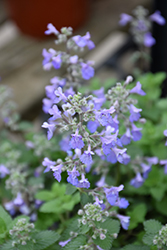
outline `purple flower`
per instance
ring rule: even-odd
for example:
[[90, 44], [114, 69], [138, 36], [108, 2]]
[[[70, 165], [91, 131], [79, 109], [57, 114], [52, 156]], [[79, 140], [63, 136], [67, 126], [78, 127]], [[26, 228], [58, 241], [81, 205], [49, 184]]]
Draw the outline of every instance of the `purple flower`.
[[70, 58], [70, 63], [72, 64], [76, 64], [78, 61], [78, 56], [76, 55], [72, 56]]
[[130, 130], [131, 129], [127, 128], [126, 132], [121, 138], [121, 140], [122, 144], [126, 145], [130, 144], [132, 136], [130, 132]]
[[99, 187], [104, 187], [106, 185], [105, 180], [106, 176], [103, 175], [99, 181], [97, 183], [96, 181], [96, 186]]
[[112, 114], [116, 111], [115, 110], [113, 106], [109, 109], [104, 109], [101, 111], [97, 111], [96, 114], [96, 118], [101, 125], [103, 126], [107, 126], [111, 124], [113, 125], [112, 122], [113, 124], [113, 119], [111, 115]]
[[21, 193], [17, 193], [17, 197], [13, 200], [13, 202], [15, 206], [19, 206], [23, 205], [24, 201], [22, 198], [22, 197]]
[[131, 131], [132, 135], [132, 139], [135, 141], [137, 141], [141, 139], [142, 135], [142, 133], [140, 131], [143, 129], [141, 128], [137, 128], [132, 122], [132, 130]]
[[[167, 138], [167, 130], [164, 130], [164, 136], [166, 136]], [[167, 141], [166, 139], [165, 146], [167, 146]]]
[[90, 121], [87, 123], [87, 127], [91, 133], [94, 133], [97, 129], [99, 125], [100, 125], [98, 121], [94, 120], [96, 121]]
[[66, 152], [70, 150], [71, 148], [69, 144], [70, 140], [70, 136], [66, 136], [68, 137], [63, 138], [59, 143], [61, 150]]
[[99, 198], [97, 197], [95, 197], [96, 201], [95, 200], [94, 204], [101, 206], [102, 210], [104, 210], [106, 206], [105, 205], [104, 203], [103, 205], [103, 200], [99, 200]]
[[6, 175], [10, 173], [10, 172], [2, 163], [0, 166], [0, 178], [4, 178]]
[[123, 164], [126, 165], [129, 163], [131, 158], [128, 154], [124, 153], [123, 155], [122, 153], [123, 160]]
[[87, 188], [87, 190], [90, 186], [90, 184], [88, 180], [86, 179], [84, 174], [82, 174], [81, 180], [78, 182], [77, 187], [82, 188]]
[[45, 157], [42, 163], [43, 166], [47, 167], [44, 171], [44, 173], [49, 172], [51, 168], [55, 166], [56, 162], [55, 161], [51, 161], [49, 158]]
[[53, 135], [53, 131], [54, 132], [56, 128], [54, 123], [50, 123], [44, 122], [42, 125], [43, 128], [47, 128], [48, 129], [47, 133], [47, 137], [49, 141], [52, 137]]
[[42, 52], [42, 56], [44, 57], [42, 64], [44, 65], [50, 62], [51, 58], [52, 58], [52, 54], [50, 53], [44, 48]]
[[7, 211], [9, 211], [9, 212], [12, 216], [16, 213], [15, 206], [13, 202], [14, 201], [10, 201], [10, 202], [5, 203], [4, 206]]
[[60, 164], [59, 165], [51, 167], [50, 167], [53, 172], [54, 172], [53, 175], [55, 179], [59, 182], [61, 181], [61, 169], [63, 166], [64, 165]]
[[76, 166], [75, 166], [72, 171], [67, 171], [69, 176], [68, 175], [67, 181], [73, 185], [76, 186], [78, 185], [78, 180], [77, 176], [81, 176], [80, 175], [78, 171], [77, 169], [76, 171]]
[[53, 57], [52, 59], [52, 63], [55, 69], [59, 69], [61, 66], [62, 61], [61, 56], [59, 53], [58, 55]]
[[123, 155], [126, 151], [127, 149], [126, 148], [122, 149], [121, 149], [114, 147], [113, 150], [116, 156], [117, 160], [121, 163], [123, 163], [124, 160]]
[[94, 48], [95, 46], [93, 42], [93, 41], [90, 40], [91, 36], [90, 38], [90, 34], [88, 31], [84, 37], [83, 35], [83, 37], [79, 35], [72, 37], [73, 41], [75, 42], [78, 47], [82, 48], [86, 46], [90, 49], [90, 50]]
[[59, 244], [61, 247], [64, 247], [67, 243], [71, 241], [71, 238], [67, 239], [69, 240], [64, 241], [60, 241]]
[[160, 25], [164, 25], [166, 22], [165, 18], [162, 16], [161, 17], [161, 12], [157, 10], [156, 12], [155, 10], [155, 14], [154, 12], [151, 16], [150, 14], [150, 19]]
[[50, 83], [54, 85], [55, 88], [62, 87], [64, 87], [66, 83], [66, 79], [62, 78], [64, 79], [59, 79], [58, 77], [54, 77], [50, 79]]
[[81, 71], [83, 79], [88, 80], [94, 76], [94, 68], [90, 66], [90, 65], [85, 63], [81, 63]]
[[144, 180], [140, 173], [138, 171], [135, 178], [134, 178], [130, 181], [130, 185], [135, 186], [133, 187], [138, 188], [142, 186], [144, 182]]
[[54, 34], [54, 35], [58, 35], [59, 33], [57, 29], [52, 25], [54, 24], [49, 23], [47, 26], [48, 31], [47, 29], [44, 33], [47, 35]]
[[89, 150], [85, 151], [84, 152], [81, 156], [80, 158], [81, 162], [87, 165], [91, 164], [93, 162], [92, 157], [93, 154], [94, 156], [94, 152], [91, 151], [91, 147], [89, 144], [88, 149]]
[[160, 162], [160, 165], [164, 165], [164, 173], [167, 174], [167, 160], [160, 160], [159, 164]]
[[52, 107], [53, 103], [53, 101], [47, 98], [44, 98], [43, 101], [43, 107], [42, 108], [45, 113], [48, 113], [50, 108]]
[[132, 103], [129, 108], [130, 113], [130, 117], [129, 118], [130, 122], [138, 121], [141, 116], [139, 112], [140, 112], [143, 110], [141, 109], [136, 108]]
[[107, 156], [107, 160], [106, 158], [107, 161], [113, 163], [111, 164], [115, 164], [117, 162], [117, 158], [115, 153], [111, 150], [110, 154], [108, 155]]
[[76, 134], [71, 134], [72, 138], [71, 137], [70, 144], [71, 148], [75, 149], [78, 148], [80, 149], [84, 147], [84, 143], [82, 139], [82, 136], [78, 134], [78, 128], [75, 133]]
[[121, 20], [120, 18], [119, 24], [122, 26], [126, 26], [125, 25], [132, 20], [132, 16], [129, 15], [125, 13], [122, 13], [120, 16]]
[[60, 87], [59, 86], [57, 90], [54, 91], [56, 92], [54, 92], [56, 97], [54, 101], [55, 103], [59, 103], [61, 100], [65, 102], [67, 99], [67, 98], [63, 92], [62, 93], [62, 88]]
[[142, 86], [140, 82], [138, 81], [136, 84], [136, 86], [130, 90], [130, 93], [135, 93], [143, 96], [147, 94], [141, 89], [141, 85]]
[[58, 108], [57, 105], [55, 105], [50, 109], [49, 110], [49, 114], [54, 116], [50, 117], [52, 118], [49, 118], [49, 120], [55, 120], [59, 118], [61, 118], [61, 112]]
[[148, 32], [144, 34], [144, 45], [147, 47], [152, 47], [156, 42], [156, 41], [152, 36], [151, 32]]
[[129, 226], [130, 218], [129, 216], [125, 216], [118, 214], [117, 213], [117, 217], [120, 221], [121, 225], [123, 229], [127, 230]]
[[115, 204], [118, 200], [119, 196], [119, 192], [123, 190], [124, 186], [125, 185], [121, 185], [118, 187], [111, 187], [110, 189], [106, 188], [104, 188], [104, 191], [106, 195], [107, 200], [110, 204], [112, 206], [116, 205]]
[[115, 206], [117, 206], [122, 209], [122, 208], [125, 209], [129, 206], [129, 202], [124, 198], [118, 198], [118, 200], [115, 204]]
[[148, 163], [152, 165], [152, 164], [155, 165], [158, 163], [158, 158], [156, 157], [147, 157], [145, 158]]

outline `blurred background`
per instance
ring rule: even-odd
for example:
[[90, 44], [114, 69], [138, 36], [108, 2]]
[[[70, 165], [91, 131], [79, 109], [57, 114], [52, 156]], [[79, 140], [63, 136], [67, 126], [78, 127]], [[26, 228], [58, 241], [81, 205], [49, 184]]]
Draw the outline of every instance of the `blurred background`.
[[[96, 45], [96, 50], [89, 52], [85, 50], [84, 56], [89, 59], [95, 61], [96, 76], [103, 80], [113, 77], [119, 79], [131, 72], [131, 64], [127, 59], [134, 49], [131, 43], [128, 42], [127, 28], [121, 28], [118, 24], [121, 13], [131, 14], [131, 12], [136, 6], [141, 5], [149, 9], [150, 13], [153, 13], [156, 1], [150, 0], [59, 0], [0, 0], [0, 68], [1, 84], [6, 84], [10, 86], [14, 89], [15, 100], [17, 101], [19, 109], [22, 115], [33, 119], [42, 107], [42, 99], [45, 95], [45, 86], [49, 83], [49, 79], [58, 73], [54, 70], [44, 72], [42, 68], [42, 49], [47, 48], [54, 47], [54, 37], [48, 37], [44, 36], [44, 32], [48, 23], [51, 22], [59, 29], [63, 26], [73, 26], [75, 34], [84, 35], [88, 30], [92, 38]], [[64, 74], [61, 71], [57, 74]], [[107, 65], [108, 60], [111, 62]], [[119, 52], [119, 57], [116, 52]]]

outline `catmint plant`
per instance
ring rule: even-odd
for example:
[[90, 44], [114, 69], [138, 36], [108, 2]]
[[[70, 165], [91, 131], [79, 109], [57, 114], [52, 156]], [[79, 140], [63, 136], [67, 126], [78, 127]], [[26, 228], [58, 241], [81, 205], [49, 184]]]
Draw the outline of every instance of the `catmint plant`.
[[[93, 203], [87, 202], [77, 213], [82, 218], [78, 219], [79, 226], [87, 226], [88, 245], [84, 245], [79, 249], [102, 249], [96, 242], [97, 238], [102, 242], [108, 237], [116, 238], [118, 233], [110, 234], [102, 225], [111, 217], [118, 218], [124, 230], [128, 229], [130, 217], [118, 213], [114, 208], [126, 209], [130, 203], [126, 199], [119, 196], [119, 193], [124, 189], [124, 185], [113, 186], [108, 185], [105, 180], [109, 170], [109, 164], [121, 163], [127, 165], [130, 161], [130, 157], [127, 153], [127, 149], [123, 147], [131, 142], [140, 140], [142, 136], [141, 132], [142, 128], [137, 126], [136, 122], [143, 124], [145, 121], [141, 116], [142, 109], [136, 107], [137, 101], [131, 97], [135, 94], [143, 96], [145, 93], [142, 89], [141, 83], [137, 82], [135, 86], [130, 89], [126, 87], [134, 80], [131, 76], [127, 77], [123, 84], [119, 82], [105, 94], [103, 87], [86, 95], [79, 92], [78, 89], [83, 80], [90, 80], [94, 75], [93, 62], [85, 60], [74, 54], [78, 51], [82, 51], [87, 47], [89, 50], [95, 48], [88, 31], [85, 36], [72, 36], [72, 28], [62, 28], [60, 32], [55, 29], [52, 24], [48, 24], [48, 29], [45, 34], [55, 34], [56, 38], [55, 44], [65, 43], [65, 50], [60, 52], [52, 48], [48, 50], [44, 49], [43, 54], [44, 58], [43, 65], [44, 70], [50, 70], [53, 66], [56, 70], [62, 67], [66, 67], [66, 72], [63, 78], [59, 77], [55, 77], [50, 80], [51, 85], [46, 86], [46, 97], [43, 101], [43, 108], [44, 112], [50, 115], [49, 119], [42, 124], [43, 128], [47, 129], [47, 137], [49, 141], [58, 133], [64, 133], [60, 146], [67, 155], [64, 160], [60, 159], [54, 160], [45, 157], [42, 163], [45, 168], [44, 173], [52, 171], [55, 179], [60, 183], [63, 171], [67, 173], [67, 182], [76, 187], [82, 193], [83, 192], [93, 197]], [[86, 175], [91, 171], [101, 176], [95, 187], [89, 180]], [[71, 237], [64, 242], [59, 244], [63, 246], [71, 243]], [[124, 129], [125, 133], [121, 135], [119, 130], [120, 124]], [[107, 102], [107, 106], [103, 105]]]

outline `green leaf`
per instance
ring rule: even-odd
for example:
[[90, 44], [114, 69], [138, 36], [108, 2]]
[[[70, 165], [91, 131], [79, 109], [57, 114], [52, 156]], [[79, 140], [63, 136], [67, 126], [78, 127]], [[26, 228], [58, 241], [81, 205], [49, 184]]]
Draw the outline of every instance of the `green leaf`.
[[56, 197], [59, 197], [65, 194], [66, 190], [66, 184], [60, 184], [56, 182], [52, 185], [52, 190], [51, 188], [53, 195], [54, 193]]
[[145, 244], [150, 246], [153, 245], [153, 240], [155, 235], [154, 234], [150, 234], [146, 233], [143, 238], [143, 241]]
[[147, 208], [145, 204], [143, 203], [136, 205], [133, 210], [127, 213], [129, 217], [130, 216], [131, 217], [130, 220], [129, 230], [135, 228], [138, 224], [139, 223], [143, 222], [147, 211]]
[[44, 213], [58, 213], [65, 212], [60, 210], [62, 210], [60, 206], [61, 204], [61, 199], [56, 198], [56, 199], [49, 201], [45, 203], [40, 207], [40, 211]]
[[10, 240], [1, 246], [1, 250], [17, 250], [17, 248], [13, 247], [12, 246], [12, 240]]
[[152, 187], [150, 188], [150, 192], [153, 198], [154, 198], [158, 201], [161, 201], [164, 196], [166, 187], [162, 186], [158, 187]]
[[37, 192], [35, 196], [36, 199], [43, 201], [48, 201], [53, 199], [54, 197], [55, 199], [55, 193], [54, 195], [51, 191], [43, 190], [38, 192]]
[[166, 216], [167, 216], [167, 197], [164, 197], [160, 202], [156, 202], [155, 205], [156, 209], [162, 214]]
[[63, 246], [63, 250], [78, 250], [80, 247], [81, 246], [86, 244], [86, 237], [83, 235], [79, 235], [79, 236], [73, 239], [64, 247]]
[[118, 233], [116, 234], [118, 234], [120, 230], [120, 222], [117, 220], [111, 219], [107, 219], [105, 222], [101, 223], [100, 222], [100, 227], [104, 229], [107, 229], [107, 232], [110, 234]]
[[61, 236], [57, 233], [53, 231], [48, 231], [48, 230], [46, 231], [42, 231], [38, 233], [33, 237], [36, 241], [36, 243], [34, 243], [34, 247], [33, 250], [41, 250], [46, 248], [56, 242], [60, 237]]
[[[68, 224], [67, 228], [66, 228], [61, 236], [61, 241], [63, 241], [67, 240], [71, 237], [70, 233], [71, 231], [76, 232], [80, 231], [79, 230], [78, 216], [77, 218], [71, 219], [68, 223]], [[82, 231], [82, 227], [81, 225], [81, 229]]]
[[9, 214], [5, 211], [3, 207], [0, 205], [0, 217], [2, 218], [6, 225], [7, 229], [9, 228], [10, 223], [12, 223], [12, 219]]
[[104, 250], [110, 250], [111, 246], [112, 246], [112, 242], [114, 239], [115, 238], [111, 237], [107, 232], [106, 237], [104, 240], [101, 240], [98, 236], [98, 238], [93, 240], [93, 242], [97, 245], [98, 245]]
[[145, 186], [152, 187], [156, 186], [158, 182], [159, 183], [161, 179], [161, 178], [159, 170], [157, 167], [153, 166], [152, 169], [152, 170], [149, 174], [149, 175], [144, 184]]
[[77, 189], [76, 187], [69, 183], [68, 183], [66, 187], [66, 194], [69, 195], [73, 194]]
[[91, 203], [92, 201], [92, 197], [91, 197], [86, 193], [82, 193], [81, 196], [81, 202], [82, 206], [86, 205], [87, 203]]
[[4, 220], [0, 217], [0, 235], [5, 233], [7, 231], [7, 227]]
[[151, 219], [146, 221], [142, 224], [144, 224], [144, 228], [147, 233], [150, 233], [157, 234], [162, 227], [163, 226], [160, 222], [153, 219]]

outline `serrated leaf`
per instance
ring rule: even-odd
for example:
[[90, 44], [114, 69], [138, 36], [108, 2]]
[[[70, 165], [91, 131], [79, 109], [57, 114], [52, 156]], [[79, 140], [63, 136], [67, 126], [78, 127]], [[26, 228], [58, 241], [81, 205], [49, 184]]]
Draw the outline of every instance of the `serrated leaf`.
[[111, 237], [107, 232], [106, 237], [104, 240], [101, 240], [98, 236], [98, 238], [93, 240], [93, 242], [97, 245], [98, 245], [104, 250], [110, 250], [110, 249], [112, 245], [112, 243], [114, 239], [115, 238]]
[[152, 219], [146, 221], [142, 224], [144, 224], [144, 228], [146, 232], [152, 234], [150, 233], [154, 234], [157, 234], [162, 227], [163, 226], [159, 221]]
[[55, 196], [52, 192], [45, 190], [41, 191], [40, 191], [35, 194], [35, 198], [42, 201], [48, 201], [53, 199], [54, 197], [55, 199]]
[[73, 194], [77, 189], [76, 187], [69, 183], [68, 183], [66, 187], [66, 194], [69, 195]]
[[136, 227], [138, 224], [139, 223], [143, 222], [144, 220], [145, 214], [146, 216], [147, 209], [146, 205], [143, 203], [136, 205], [133, 210], [128, 212], [129, 213], [127, 213], [129, 217], [130, 215], [130, 224], [128, 229], [132, 229]]
[[145, 244], [150, 246], [153, 245], [153, 240], [155, 235], [154, 234], [150, 234], [146, 233], [143, 238], [143, 241]]
[[79, 230], [79, 228], [78, 217], [70, 220], [68, 225], [67, 228], [66, 228], [61, 236], [61, 241], [63, 241], [67, 240], [71, 237], [70, 234], [71, 231], [76, 232], [80, 231]]
[[86, 237], [82, 235], [79, 235], [79, 236], [73, 239], [64, 247], [63, 246], [63, 250], [77, 250], [81, 247], [79, 246], [85, 245], [86, 241]]
[[79, 229], [80, 229], [79, 233], [82, 234], [86, 234], [90, 229], [88, 225], [87, 224], [85, 225], [82, 224]]
[[6, 225], [7, 228], [7, 230], [10, 224], [11, 222], [12, 224], [12, 219], [9, 214], [5, 211], [3, 207], [0, 205], [0, 217], [2, 218]]
[[12, 247], [12, 240], [10, 240], [1, 246], [1, 250], [12, 250], [10, 249], [14, 250], [18, 250], [14, 247]]
[[34, 238], [36, 241], [36, 243], [34, 243], [34, 249], [32, 250], [41, 250], [46, 248], [56, 242], [60, 237], [61, 236], [57, 233], [53, 231], [45, 230], [47, 231], [42, 231], [38, 233], [34, 236]]
[[107, 219], [106, 221], [100, 224], [100, 227], [104, 229], [107, 229], [108, 233], [111, 234], [117, 233], [118, 234], [120, 230], [120, 222], [117, 220], [111, 219]]

